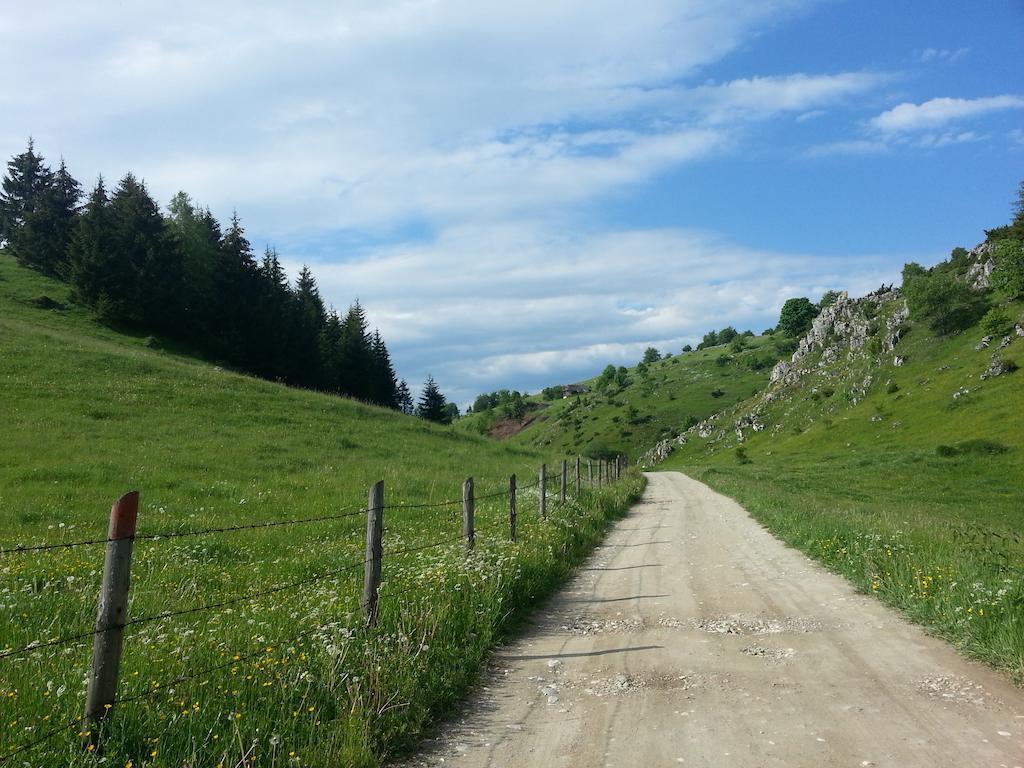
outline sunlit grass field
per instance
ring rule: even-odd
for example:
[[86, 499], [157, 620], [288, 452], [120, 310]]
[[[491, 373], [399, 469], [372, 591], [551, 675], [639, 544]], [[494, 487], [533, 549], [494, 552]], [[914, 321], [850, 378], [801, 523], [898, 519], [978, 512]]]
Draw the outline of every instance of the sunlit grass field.
[[[625, 454], [635, 460], [660, 440], [674, 437], [695, 422], [742, 401], [760, 390], [767, 384], [771, 365], [777, 358], [770, 335], [743, 339], [745, 349], [734, 352], [727, 344], [672, 356], [649, 364], [645, 373], [639, 373], [636, 366], [629, 369], [627, 386], [601, 391], [594, 386], [596, 378], [583, 382], [591, 390], [585, 394], [546, 402], [538, 394], [527, 399], [542, 406], [531, 423], [508, 439], [509, 444], [570, 455], [605, 451]], [[485, 433], [495, 419], [488, 412], [464, 417], [455, 425], [458, 430], [476, 434]], [[749, 364], [756, 358], [761, 366], [756, 370]]]
[[[461, 434], [377, 408], [267, 383], [163, 350], [155, 340], [126, 337], [98, 326], [68, 302], [62, 286], [0, 261], [0, 549], [104, 538], [111, 501], [132, 488], [141, 491], [140, 535], [324, 516], [334, 519], [278, 527], [135, 542], [129, 619], [226, 602], [231, 604], [127, 627], [118, 704], [106, 732], [103, 755], [83, 751], [75, 725], [25, 752], [19, 749], [82, 716], [91, 637], [0, 658], [0, 764], [40, 766], [371, 766], [406, 748], [467, 689], [491, 646], [562, 580], [639, 493], [643, 479], [634, 472], [612, 488], [588, 490], [565, 505], [549, 499], [549, 521], [539, 519], [536, 480], [539, 463], [560, 457]], [[0, 555], [0, 652], [92, 631], [103, 560], [103, 544]], [[358, 612], [369, 485], [385, 480], [383, 583], [378, 628], [364, 630]], [[459, 539], [461, 484], [474, 475], [478, 497], [476, 549], [469, 555]], [[499, 495], [513, 472], [520, 477], [518, 543], [509, 542], [507, 500]]]
[[[953, 338], [936, 338], [916, 325], [896, 350], [907, 362], [899, 367], [884, 364], [865, 400], [852, 407], [835, 403], [840, 392], [830, 398], [812, 397], [813, 379], [789, 398], [780, 399], [765, 432], [750, 435], [739, 457], [731, 445], [710, 453], [702, 440], [683, 447], [659, 468], [680, 468], [741, 502], [767, 529], [848, 578], [863, 591], [877, 596], [975, 656], [1007, 671], [1024, 684], [1024, 374], [1019, 372], [981, 380], [995, 349], [975, 350], [982, 333], [976, 326]], [[1024, 364], [1024, 339], [1017, 339], [1000, 353], [1007, 359]], [[770, 429], [776, 418], [784, 419], [784, 429], [773, 436]], [[1015, 318], [1024, 308], [1019, 302], [1008, 309]]]

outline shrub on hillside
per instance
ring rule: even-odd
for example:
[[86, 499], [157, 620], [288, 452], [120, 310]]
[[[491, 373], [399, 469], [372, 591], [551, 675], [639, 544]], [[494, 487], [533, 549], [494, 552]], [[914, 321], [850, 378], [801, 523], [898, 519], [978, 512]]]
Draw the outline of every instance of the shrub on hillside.
[[823, 309], [835, 303], [839, 297], [839, 293], [833, 290], [829, 290], [824, 293], [818, 303], [818, 308]]
[[976, 321], [984, 308], [984, 301], [963, 282], [946, 272], [929, 272], [912, 270], [908, 276], [907, 268], [915, 265], [907, 265], [904, 270], [905, 277], [903, 289], [912, 318], [926, 322], [933, 332], [940, 335], [949, 335], [964, 329]]
[[818, 308], [805, 297], [787, 299], [781, 310], [778, 326], [779, 330], [791, 337], [797, 338], [802, 336], [809, 330], [814, 319], [818, 313]]
[[984, 334], [992, 336], [1004, 336], [1012, 332], [1014, 326], [1014, 322], [1006, 311], [1000, 307], [994, 307], [985, 314], [981, 321], [981, 328]]
[[643, 363], [649, 365], [661, 359], [661, 356], [657, 349], [653, 347], [648, 347], [645, 351], [642, 360]]
[[774, 346], [779, 357], [787, 357], [791, 355], [796, 351], [798, 344], [794, 338], [780, 337], [774, 340]]
[[943, 457], [951, 457], [961, 455], [999, 455], [1010, 451], [1009, 447], [997, 441], [984, 438], [975, 438], [958, 442], [954, 446], [940, 445], [936, 447], [936, 454]]
[[739, 336], [739, 334], [734, 327], [728, 326], [718, 331], [717, 336], [718, 344], [727, 344]]
[[1016, 298], [1024, 295], [1024, 244], [1019, 240], [1008, 239], [997, 243], [993, 250], [994, 269], [992, 276], [992, 282], [993, 286], [1011, 298]]

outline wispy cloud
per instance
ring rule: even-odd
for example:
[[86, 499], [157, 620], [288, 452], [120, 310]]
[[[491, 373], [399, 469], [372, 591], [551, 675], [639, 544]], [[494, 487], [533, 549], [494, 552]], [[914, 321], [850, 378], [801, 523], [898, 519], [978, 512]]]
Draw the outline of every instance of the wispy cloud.
[[972, 118], [996, 111], [1024, 108], [1024, 98], [1013, 94], [969, 99], [961, 98], [935, 98], [919, 104], [907, 102], [898, 105], [873, 118], [869, 123], [874, 127], [885, 132], [910, 132], [937, 128], [954, 121]]
[[711, 123], [724, 123], [742, 119], [762, 119], [782, 113], [804, 112], [803, 118], [807, 120], [807, 111], [814, 109], [821, 115], [820, 108], [872, 90], [888, 80], [890, 76], [880, 73], [849, 72], [840, 74], [822, 75], [797, 74], [774, 77], [757, 77], [734, 80], [721, 85], [706, 86], [695, 89], [690, 95]]
[[889, 144], [880, 140], [855, 139], [826, 143], [810, 147], [805, 153], [806, 157], [812, 158], [839, 155], [867, 155], [884, 153], [890, 149]]
[[944, 61], [950, 63], [954, 63], [965, 56], [971, 51], [971, 47], [963, 47], [952, 49], [937, 48], [929, 47], [919, 52], [917, 55], [918, 60], [923, 63], [929, 63], [937, 61]]

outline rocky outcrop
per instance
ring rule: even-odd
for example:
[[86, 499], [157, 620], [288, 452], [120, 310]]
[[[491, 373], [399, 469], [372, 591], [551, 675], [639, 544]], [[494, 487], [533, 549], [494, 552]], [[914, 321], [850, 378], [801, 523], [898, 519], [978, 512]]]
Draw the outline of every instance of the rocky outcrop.
[[994, 267], [994, 262], [991, 255], [993, 247], [992, 243], [982, 243], [969, 252], [969, 258], [972, 262], [966, 273], [965, 280], [970, 287], [975, 290], [985, 290], [991, 288], [991, 278]]
[[[770, 384], [794, 385], [811, 369], [802, 363], [814, 352], [821, 350], [817, 368], [825, 368], [835, 363], [844, 352], [851, 356], [864, 347], [870, 337], [876, 333], [883, 333], [882, 350], [890, 353], [901, 339], [909, 313], [900, 290], [887, 287], [859, 299], [852, 299], [843, 291], [834, 303], [826, 308], [815, 318], [809, 331], [800, 341], [790, 360], [777, 363], [770, 374]], [[885, 321], [884, 330], [879, 328], [874, 318], [880, 307], [891, 302], [898, 302]]]
[[661, 441], [643, 455], [637, 462], [638, 466], [653, 466], [667, 459], [674, 449], [671, 441], [666, 439]]
[[1005, 360], [997, 353], [992, 355], [990, 364], [986, 371], [980, 374], [979, 378], [983, 380], [996, 377], [1011, 372], [1016, 369]]

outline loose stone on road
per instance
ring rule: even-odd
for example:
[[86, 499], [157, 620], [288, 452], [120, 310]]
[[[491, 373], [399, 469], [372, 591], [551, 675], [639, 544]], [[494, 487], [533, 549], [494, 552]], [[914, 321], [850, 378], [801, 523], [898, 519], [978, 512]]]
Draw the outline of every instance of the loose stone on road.
[[643, 500], [620, 522], [566, 589], [539, 610], [533, 625], [518, 640], [495, 651], [485, 680], [456, 720], [444, 727], [408, 765], [513, 768], [517, 766], [779, 766], [957, 766], [1024, 767], [1024, 693], [996, 672], [960, 657], [954, 650], [772, 537], [735, 503], [680, 473], [652, 473]]

